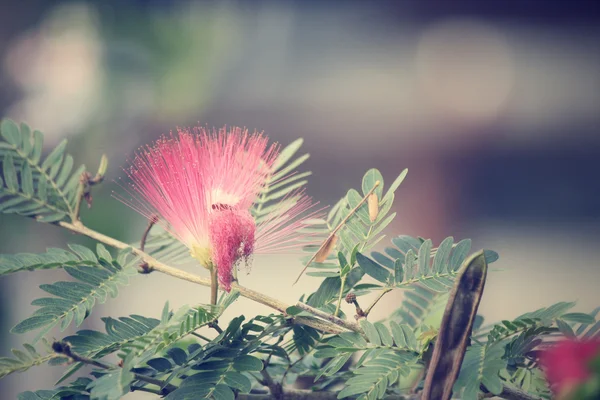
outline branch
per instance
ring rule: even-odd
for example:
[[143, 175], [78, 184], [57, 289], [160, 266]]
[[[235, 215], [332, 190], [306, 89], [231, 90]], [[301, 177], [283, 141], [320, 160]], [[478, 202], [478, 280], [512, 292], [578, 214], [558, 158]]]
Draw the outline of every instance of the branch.
[[[76, 224], [63, 221], [58, 223], [58, 225], [73, 232], [81, 234], [112, 247], [123, 250], [128, 250], [133, 254], [140, 257], [143, 262], [148, 263], [148, 272], [157, 271], [176, 278], [204, 286], [210, 287], [211, 283], [210, 279], [204, 278], [167, 265], [163, 263], [141, 250], [134, 248], [127, 244], [93, 230], [79, 223]], [[281, 301], [240, 285], [235, 282], [231, 286], [239, 291], [240, 295], [256, 302], [274, 309], [285, 314], [289, 305]], [[305, 317], [294, 317], [295, 322], [312, 327], [325, 332], [337, 334], [344, 331], [343, 327], [327, 321], [319, 321]]]
[[[520, 389], [513, 387], [508, 386], [504, 384], [502, 392], [497, 396], [507, 400], [542, 400], [542, 397], [532, 395]], [[490, 392], [483, 397], [495, 397]]]
[[267, 363], [264, 363], [264, 367], [260, 372], [263, 379], [263, 384], [268, 387], [272, 398], [277, 400], [284, 399], [283, 393], [283, 389], [281, 384], [275, 382], [267, 371], [266, 366], [267, 368]]
[[[104, 369], [117, 369], [118, 367], [96, 360], [82, 356], [71, 351], [71, 345], [67, 342], [61, 341], [57, 341], [52, 344], [52, 348], [57, 354], [61, 354], [73, 360], [74, 361]], [[165, 395], [177, 389], [175, 385], [167, 384], [161, 380], [136, 373], [134, 373], [135, 379], [141, 381], [158, 386], [161, 390], [161, 394]]]
[[333, 315], [322, 311], [312, 307], [302, 302], [299, 302], [295, 305], [299, 308], [310, 313], [333, 323], [339, 326], [341, 326], [347, 329], [361, 334], [363, 333], [360, 327], [355, 323], [348, 321], [342, 319]]
[[369, 314], [375, 305], [381, 300], [383, 296], [393, 290], [390, 288], [387, 289], [383, 290], [373, 302], [372, 304], [368, 306], [366, 310], [364, 312], [364, 317], [366, 318]]
[[[338, 392], [331, 392], [327, 391], [315, 392], [308, 390], [288, 389], [283, 391], [283, 398], [290, 400], [337, 400]], [[236, 395], [238, 400], [268, 400], [273, 398], [270, 393], [260, 394], [240, 394]], [[393, 396], [387, 396], [383, 399], [390, 400], [417, 400], [421, 397], [418, 395], [395, 395]]]

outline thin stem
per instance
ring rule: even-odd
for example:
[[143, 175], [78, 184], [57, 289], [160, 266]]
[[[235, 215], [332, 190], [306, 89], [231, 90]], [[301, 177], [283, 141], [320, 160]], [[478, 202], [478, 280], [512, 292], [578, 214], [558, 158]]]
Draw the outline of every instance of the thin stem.
[[192, 335], [197, 337], [208, 342], [211, 342], [212, 340], [202, 335], [195, 332], [191, 332]]
[[341, 326], [349, 330], [359, 333], [363, 333], [359, 326], [355, 323], [344, 320], [333, 315], [322, 311], [312, 307], [302, 302], [297, 302], [296, 306], [301, 309], [333, 323], [337, 325]]
[[80, 210], [81, 204], [83, 200], [85, 192], [85, 189], [88, 184], [89, 177], [89, 173], [85, 170], [81, 175], [79, 181], [76, 197], [75, 206], [71, 214], [71, 220], [74, 222], [79, 221], [80, 215]]
[[216, 330], [218, 334], [224, 333], [223, 332], [223, 331], [218, 324], [218, 323], [216, 320], [209, 323], [208, 326], [209, 327]]
[[[140, 243], [140, 248], [142, 252], [143, 250], [144, 252], [146, 243], [149, 233], [154, 225], [158, 222], [158, 216], [154, 215], [150, 218], [150, 219], [147, 226], [142, 235], [142, 237]], [[149, 273], [150, 271], [148, 263], [144, 262], [142, 262], [141, 264], [140, 262], [141, 273]]]
[[334, 230], [330, 232], [329, 237], [323, 242], [319, 248], [315, 253], [309, 260], [295, 281], [294, 285], [297, 283], [306, 270], [316, 257], [322, 250], [345, 224], [356, 212], [363, 204], [368, 199], [369, 195], [373, 193], [380, 184], [380, 181], [376, 181], [373, 187], [354, 208], [349, 213], [338, 225]]
[[283, 390], [282, 386], [278, 383], [274, 381], [268, 372], [266, 367], [268, 366], [264, 362], [264, 367], [260, 372], [263, 379], [263, 384], [268, 387], [270, 392], [273, 399], [283, 399]]
[[289, 364], [282, 376], [281, 381], [281, 383], [282, 387], [285, 383], [285, 380], [288, 374], [291, 369], [305, 358], [311, 352], [307, 352], [302, 355], [302, 356], [292, 363]]
[[210, 270], [211, 282], [211, 296], [210, 301], [211, 301], [210, 305], [215, 305], [217, 304], [218, 292], [218, 272], [216, 266], [212, 266]]
[[364, 317], [366, 318], [369, 314], [375, 305], [382, 299], [385, 294], [386, 294], [393, 290], [390, 288], [383, 290], [373, 302], [372, 304], [368, 306], [368, 307], [364, 312]]
[[[52, 344], [52, 348], [56, 353], [64, 355], [74, 361], [89, 365], [92, 365], [102, 369], [116, 369], [120, 367], [113, 365], [89, 358], [85, 357], [73, 352], [69, 343], [62, 341], [57, 341]], [[155, 385], [161, 388], [163, 395], [175, 390], [177, 388], [174, 385], [168, 384], [161, 380], [136, 373], [134, 373], [134, 379]]]
[[163, 391], [156, 389], [149, 388], [140, 386], [131, 386], [130, 390], [131, 392], [138, 391], [146, 392], [154, 394], [161, 396], [163, 395]]
[[158, 222], [158, 216], [154, 215], [149, 219], [148, 224], [142, 235], [142, 237], [140, 243], [140, 249], [141, 251], [145, 251], [145, 247], [146, 243], [149, 233], [154, 225]]
[[341, 285], [339, 293], [338, 300], [334, 316], [337, 317], [339, 312], [343, 295], [343, 293], [345, 286], [345, 276], [343, 277], [341, 277]]
[[[210, 279], [204, 278], [164, 264], [148, 254], [125, 243], [88, 228], [80, 223], [71, 223], [63, 221], [58, 223], [58, 225], [71, 231], [81, 234], [118, 249], [127, 250], [133, 254], [138, 256], [149, 265], [149, 272], [153, 271], [157, 271], [173, 277], [204, 286], [211, 287]], [[240, 285], [234, 282], [231, 287], [238, 290], [240, 295], [256, 302], [274, 309], [285, 314], [289, 305], [281, 301]], [[294, 322], [306, 325], [325, 332], [337, 334], [345, 331], [342, 327], [327, 321], [320, 321], [305, 317], [295, 317]]]

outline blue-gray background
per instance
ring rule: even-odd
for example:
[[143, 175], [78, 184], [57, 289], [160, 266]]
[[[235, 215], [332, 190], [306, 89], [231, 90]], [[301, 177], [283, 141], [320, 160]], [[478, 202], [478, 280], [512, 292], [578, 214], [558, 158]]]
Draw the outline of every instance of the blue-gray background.
[[[323, 204], [332, 204], [351, 187], [358, 187], [366, 169], [377, 166], [389, 182], [406, 166], [411, 171], [395, 197], [397, 217], [387, 234], [408, 234], [434, 238], [435, 243], [448, 236], [473, 238], [475, 246], [496, 249], [502, 257], [496, 266], [504, 271], [491, 274], [481, 311], [491, 319], [507, 319], [528, 310], [562, 300], [578, 300], [582, 312], [599, 305], [597, 243], [600, 239], [599, 123], [600, 119], [600, 17], [598, 1], [436, 0], [342, 1], [123, 1], [76, 2], [20, 0], [0, 3], [0, 107], [2, 115], [26, 122], [45, 133], [48, 148], [66, 136], [75, 159], [95, 170], [101, 153], [107, 153], [111, 160], [107, 181], [95, 194], [94, 208], [84, 211], [83, 220], [95, 229], [131, 242], [138, 237], [146, 221], [111, 197], [122, 168], [137, 147], [178, 126], [235, 124], [262, 130], [283, 145], [304, 136], [306, 151], [312, 153], [306, 167], [314, 172], [307, 191]], [[166, 299], [174, 306], [207, 300], [206, 290], [154, 274], [136, 278], [119, 299], [96, 309], [85, 327], [96, 327], [100, 316], [136, 313], [157, 317]], [[25, 339], [5, 332], [33, 308], [28, 303], [40, 295], [38, 284], [65, 277], [60, 270], [6, 277], [0, 283], [0, 356]], [[315, 278], [305, 278], [293, 289], [290, 284], [301, 266], [293, 257], [256, 257], [251, 276], [242, 276], [244, 284], [291, 302], [316, 285]], [[55, 228], [13, 216], [0, 215], [0, 252], [39, 251], [68, 242], [91, 243]], [[1, 380], [3, 398], [13, 399], [20, 390], [50, 387], [60, 372], [47, 367]], [[268, 312], [246, 302], [239, 302], [234, 312]], [[378, 310], [381, 317], [402, 298], [397, 293]]]

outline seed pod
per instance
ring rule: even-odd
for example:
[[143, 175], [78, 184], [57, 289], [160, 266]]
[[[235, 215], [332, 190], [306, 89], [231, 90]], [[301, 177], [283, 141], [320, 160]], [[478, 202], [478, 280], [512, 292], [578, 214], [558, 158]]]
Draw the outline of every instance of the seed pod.
[[326, 241], [324, 245], [318, 252], [315, 257], [315, 261], [319, 263], [320, 263], [324, 262], [335, 247], [335, 246], [337, 242], [337, 235], [331, 235]]
[[378, 197], [376, 193], [373, 193], [368, 196], [368, 206], [369, 218], [371, 222], [375, 221], [378, 215], [379, 211]]
[[449, 400], [452, 395], [453, 386], [458, 376], [460, 369], [471, 334], [474, 321], [483, 292], [487, 271], [487, 264], [483, 249], [467, 258], [461, 267], [461, 271], [458, 276], [449, 297], [427, 373], [423, 390], [421, 400]]

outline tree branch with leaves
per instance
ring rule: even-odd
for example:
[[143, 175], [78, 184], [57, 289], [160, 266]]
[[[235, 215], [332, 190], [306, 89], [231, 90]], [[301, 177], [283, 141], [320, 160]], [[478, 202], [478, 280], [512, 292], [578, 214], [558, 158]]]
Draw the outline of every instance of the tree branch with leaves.
[[[283, 149], [271, 144], [264, 135], [235, 128], [209, 131], [204, 128], [179, 131], [177, 136], [162, 139], [137, 155], [126, 173], [132, 182], [124, 188], [137, 199], [120, 198], [150, 220], [138, 243], [126, 243], [89, 228], [78, 214], [83, 201], [91, 208], [94, 188], [105, 180], [108, 160], [102, 155], [96, 174], [76, 166], [63, 141], [44, 157], [43, 133], [7, 119], [0, 125], [0, 213], [14, 213], [91, 238], [97, 243], [95, 249], [72, 244], [66, 249], [49, 249], [43, 254], [0, 255], [0, 276], [60, 268], [70, 279], [39, 286], [46, 295], [31, 302], [38, 309], [11, 329], [16, 334], [35, 332], [33, 340], [0, 361], [0, 378], [44, 364], [65, 368], [54, 389], [22, 393], [18, 399], [118, 399], [135, 390], [172, 400], [192, 398], [239, 399], [281, 398], [304, 399], [354, 398], [365, 399], [477, 399], [492, 396], [525, 400], [549, 398], [552, 389], [545, 379], [539, 356], [562, 335], [585, 343], [599, 340], [598, 309], [590, 313], [570, 312], [575, 303], [559, 303], [498, 324], [483, 326], [477, 311], [491, 264], [499, 258], [493, 250], [471, 252], [471, 241], [446, 238], [435, 248], [431, 240], [400, 235], [381, 251], [373, 249], [384, 239], [383, 233], [394, 218], [394, 195], [406, 176], [406, 169], [386, 188], [382, 174], [374, 168], [365, 173], [359, 190], [351, 189], [326, 213], [303, 193], [309, 172], [295, 173], [309, 155], [296, 156], [303, 142], [299, 139]], [[78, 327], [93, 314], [94, 305], [117, 297], [141, 273], [159, 273], [213, 289], [209, 303], [170, 309], [168, 301], [158, 318], [135, 315], [102, 318], [104, 330], [82, 329], [58, 340], [49, 339], [72, 325]], [[317, 282], [316, 289], [290, 304], [242, 285], [234, 271], [254, 253], [300, 249], [305, 252], [303, 274]], [[271, 315], [241, 316], [217, 322], [227, 308], [240, 297], [272, 308]], [[371, 312], [391, 291], [403, 291], [404, 299], [383, 321], [371, 321]], [[205, 274], [192, 274], [175, 266], [192, 260], [209, 271]], [[358, 298], [370, 294], [375, 298], [363, 311]]]

